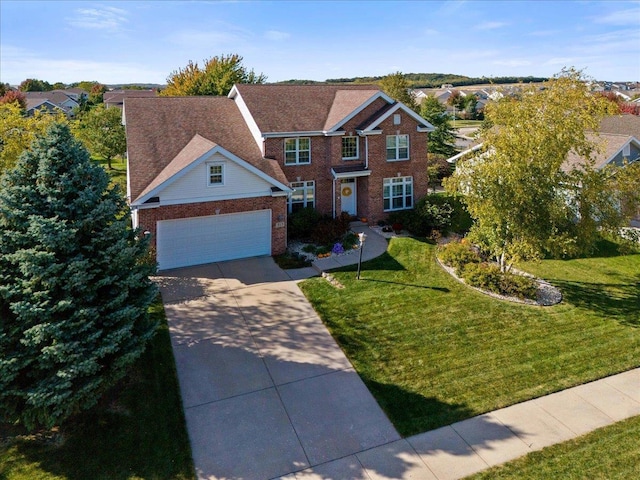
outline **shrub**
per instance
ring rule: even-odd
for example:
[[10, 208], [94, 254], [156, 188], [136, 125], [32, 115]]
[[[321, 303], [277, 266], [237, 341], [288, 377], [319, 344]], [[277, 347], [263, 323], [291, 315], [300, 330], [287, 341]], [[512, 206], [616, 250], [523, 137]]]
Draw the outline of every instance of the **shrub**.
[[310, 238], [315, 227], [321, 218], [321, 215], [313, 208], [307, 207], [290, 214], [288, 218], [288, 238], [293, 239], [306, 240]]
[[456, 274], [460, 276], [463, 268], [470, 263], [480, 263], [481, 259], [477, 252], [474, 251], [470, 245], [464, 242], [459, 242], [451, 242], [441, 247], [438, 253], [438, 257], [444, 264], [454, 268]]
[[469, 263], [462, 269], [462, 276], [469, 285], [496, 293], [502, 295], [524, 299], [536, 299], [537, 285], [534, 279], [527, 277], [510, 273], [503, 273], [497, 265], [485, 263]]
[[332, 249], [332, 253], [337, 254], [341, 254], [345, 252], [345, 250], [341, 242], [336, 242], [338, 243], [335, 243]]
[[352, 232], [348, 232], [343, 236], [342, 240], [342, 244], [345, 250], [349, 250], [352, 249], [358, 244], [359, 240], [358, 236], [354, 233]]
[[313, 227], [310, 238], [312, 242], [321, 245], [332, 245], [342, 237], [349, 229], [350, 216], [344, 213], [335, 219], [329, 216], [324, 216], [319, 219], [314, 227]]

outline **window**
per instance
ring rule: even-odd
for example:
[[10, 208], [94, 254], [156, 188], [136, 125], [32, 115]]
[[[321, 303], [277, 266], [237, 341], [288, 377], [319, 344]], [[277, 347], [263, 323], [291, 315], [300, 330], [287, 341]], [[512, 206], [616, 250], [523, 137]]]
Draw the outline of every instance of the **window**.
[[383, 207], [385, 211], [389, 211], [407, 209], [413, 207], [413, 181], [412, 177], [397, 177], [393, 178], [387, 178], [383, 180]]
[[292, 213], [307, 207], [315, 208], [315, 181], [303, 181], [301, 182], [292, 182], [290, 185], [293, 191], [289, 199], [289, 213]]
[[359, 141], [358, 137], [348, 136], [350, 137], [342, 137], [342, 160], [354, 160], [359, 158]]
[[401, 118], [400, 114], [394, 114], [393, 117], [393, 125], [400, 125], [401, 123]]
[[211, 186], [220, 185], [224, 185], [224, 171], [223, 164], [218, 163], [214, 164], [208, 164], [208, 184]]
[[403, 135], [390, 135], [386, 137], [387, 161], [408, 160], [409, 158], [409, 136], [405, 134]]
[[630, 147], [630, 143], [627, 143], [623, 148], [623, 157], [627, 158], [627, 161], [630, 155], [631, 151]]
[[289, 139], [285, 139], [285, 165], [306, 164], [310, 163], [310, 138], [291, 138]]

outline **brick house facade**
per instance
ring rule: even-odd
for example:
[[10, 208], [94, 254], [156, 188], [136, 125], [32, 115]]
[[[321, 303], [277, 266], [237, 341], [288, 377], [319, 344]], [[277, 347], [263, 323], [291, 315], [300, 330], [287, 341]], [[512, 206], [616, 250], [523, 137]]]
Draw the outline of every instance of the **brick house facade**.
[[[416, 200], [427, 193], [427, 134], [433, 127], [407, 107], [391, 99], [374, 85], [343, 86], [235, 85], [228, 97], [126, 98], [124, 109], [129, 163], [128, 192], [134, 226], [150, 233], [162, 268], [270, 253], [274, 255], [286, 251], [286, 216], [299, 208], [311, 206], [322, 213], [336, 216], [345, 211], [373, 223], [385, 218], [391, 211], [412, 208]], [[264, 212], [253, 226], [254, 217], [240, 215], [249, 212]], [[254, 236], [261, 244], [253, 247], [243, 240]], [[202, 234], [191, 231], [202, 228]]]

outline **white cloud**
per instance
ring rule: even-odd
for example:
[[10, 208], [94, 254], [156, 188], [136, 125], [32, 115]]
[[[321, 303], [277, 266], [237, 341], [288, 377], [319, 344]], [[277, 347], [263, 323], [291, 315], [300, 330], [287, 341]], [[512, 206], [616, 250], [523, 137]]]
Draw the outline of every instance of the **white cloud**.
[[290, 38], [292, 36], [288, 33], [274, 30], [270, 30], [266, 32], [265, 33], [264, 37], [269, 40], [278, 41], [282, 41]]
[[492, 21], [487, 22], [481, 23], [475, 26], [476, 31], [477, 30], [493, 30], [497, 29], [502, 28], [509, 25], [508, 23], [504, 22]]
[[128, 12], [123, 9], [112, 7], [98, 7], [96, 8], [84, 8], [75, 10], [75, 16], [66, 20], [70, 25], [77, 28], [101, 30], [115, 31], [120, 30], [121, 27], [128, 22]]
[[97, 80], [105, 84], [138, 82], [159, 83], [164, 83], [166, 78], [166, 71], [159, 71], [150, 66], [144, 66], [138, 63], [128, 62], [117, 62], [76, 59], [67, 58], [61, 59], [42, 57], [31, 51], [9, 45], [2, 45], [1, 50], [0, 63], [1, 81], [13, 84], [18, 84], [26, 78], [37, 78], [52, 82], [70, 83], [85, 80]]
[[601, 16], [595, 17], [593, 20], [597, 23], [622, 26], [630, 26], [637, 27], [640, 23], [640, 6], [634, 8], [610, 12]]
[[423, 30], [423, 33], [426, 35], [432, 36], [437, 35], [440, 33], [438, 30], [430, 28]]

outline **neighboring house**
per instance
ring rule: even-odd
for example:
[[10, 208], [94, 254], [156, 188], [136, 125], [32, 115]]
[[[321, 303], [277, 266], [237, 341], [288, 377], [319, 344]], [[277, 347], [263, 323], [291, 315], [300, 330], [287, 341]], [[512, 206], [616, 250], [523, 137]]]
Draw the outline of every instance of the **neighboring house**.
[[390, 212], [412, 208], [416, 200], [427, 192], [427, 133], [434, 128], [408, 107], [391, 99], [376, 86], [300, 85], [236, 85], [227, 97], [182, 97], [126, 98], [123, 115], [127, 133], [129, 178], [128, 193], [134, 226], [151, 233], [160, 269], [285, 252], [287, 215], [305, 207], [312, 207], [324, 214], [336, 216], [343, 212], [367, 218], [370, 224], [386, 217]]
[[608, 165], [613, 165], [622, 166], [627, 162], [631, 163], [640, 160], [640, 141], [635, 137], [630, 135], [610, 133], [599, 133], [598, 136], [592, 135], [591, 140], [597, 142], [601, 147], [601, 151], [594, 153], [592, 162], [588, 161], [574, 152], [570, 152], [565, 163], [563, 165], [563, 170], [568, 171], [575, 167], [582, 166], [590, 166], [596, 169], [601, 169]]
[[619, 115], [615, 115], [606, 117], [601, 121], [599, 131], [605, 133], [610, 133], [634, 136], [636, 139], [640, 139], [640, 116], [629, 114], [623, 114]]
[[73, 109], [79, 105], [79, 102], [70, 96], [63, 90], [52, 90], [54, 91], [34, 92], [24, 92], [27, 102], [27, 115], [33, 115], [35, 109], [45, 109], [52, 112], [52, 108], [50, 105], [57, 107], [61, 110], [68, 116], [73, 116]]
[[112, 90], [103, 93], [103, 102], [106, 108], [114, 107], [123, 108], [125, 98], [155, 97], [157, 96], [157, 92], [154, 90], [139, 90], [132, 89], [128, 90]]
[[62, 113], [67, 114], [67, 112], [62, 108], [46, 99], [40, 98], [27, 98], [26, 103], [26, 112], [27, 116], [33, 116], [37, 110], [42, 113], [47, 113], [51, 114], [58, 113]]

